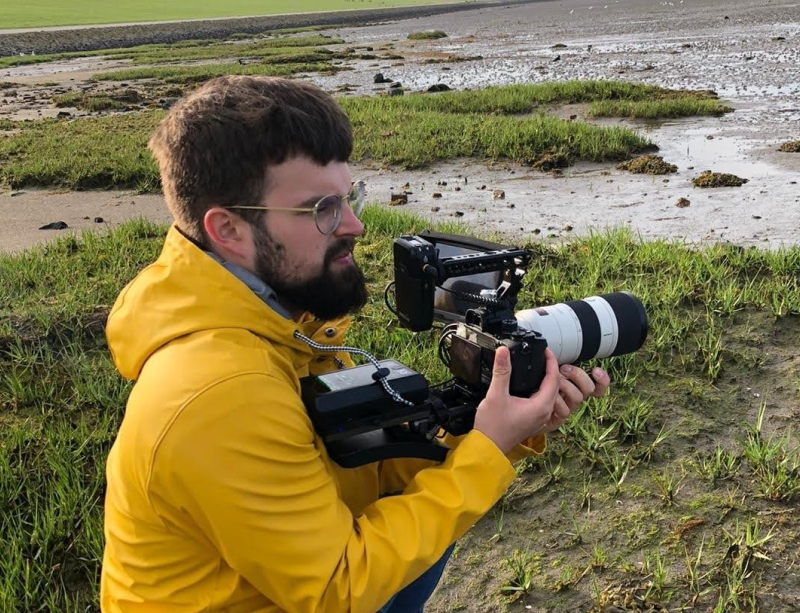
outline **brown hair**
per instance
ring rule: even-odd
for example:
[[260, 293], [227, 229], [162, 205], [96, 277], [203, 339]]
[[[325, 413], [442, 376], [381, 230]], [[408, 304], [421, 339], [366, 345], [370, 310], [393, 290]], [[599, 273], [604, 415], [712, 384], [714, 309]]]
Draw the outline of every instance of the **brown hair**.
[[[202, 244], [207, 242], [202, 218], [210, 207], [238, 204], [256, 205], [261, 202], [267, 187], [267, 169], [271, 166], [303, 154], [323, 166], [333, 161], [346, 162], [352, 153], [352, 133], [349, 120], [330, 95], [310, 83], [279, 78], [240, 76], [227, 76], [211, 80], [178, 102], [159, 125], [149, 142], [149, 147], [158, 162], [167, 205], [177, 224], [187, 235]], [[263, 211], [237, 210], [250, 224], [261, 220]]]

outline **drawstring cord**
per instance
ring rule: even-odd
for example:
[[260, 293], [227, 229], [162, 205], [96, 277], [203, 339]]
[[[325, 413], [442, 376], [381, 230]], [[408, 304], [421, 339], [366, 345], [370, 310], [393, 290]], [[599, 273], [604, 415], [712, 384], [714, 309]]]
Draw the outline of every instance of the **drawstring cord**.
[[[388, 381], [389, 369], [381, 366], [379, 362], [370, 354], [364, 350], [358, 348], [343, 346], [331, 346], [320, 344], [296, 330], [294, 333], [294, 337], [302, 341], [314, 350], [333, 353], [340, 352], [345, 352], [360, 355], [368, 359], [376, 369], [377, 372], [373, 374], [373, 378], [380, 382], [387, 394], [396, 402], [410, 406], [414, 406], [414, 403], [405, 399], [395, 390], [391, 386]], [[344, 368], [344, 363], [335, 357], [333, 358], [339, 368]]]

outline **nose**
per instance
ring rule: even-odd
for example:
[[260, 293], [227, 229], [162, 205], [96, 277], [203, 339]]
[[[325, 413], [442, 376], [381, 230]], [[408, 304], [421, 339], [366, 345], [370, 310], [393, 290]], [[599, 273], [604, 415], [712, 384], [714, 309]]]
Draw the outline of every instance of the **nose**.
[[364, 232], [364, 225], [355, 214], [350, 205], [343, 203], [341, 211], [342, 216], [339, 225], [334, 233], [334, 235], [338, 237], [343, 236], [361, 236]]

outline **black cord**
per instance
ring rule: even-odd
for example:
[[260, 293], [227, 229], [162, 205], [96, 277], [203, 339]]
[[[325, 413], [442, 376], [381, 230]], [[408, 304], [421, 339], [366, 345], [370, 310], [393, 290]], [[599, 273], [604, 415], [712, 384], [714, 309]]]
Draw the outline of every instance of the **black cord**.
[[440, 360], [449, 368], [451, 362], [449, 350], [449, 344], [450, 338], [456, 334], [457, 330], [457, 324], [450, 324], [444, 328], [444, 331], [439, 340], [438, 347], [438, 355]]
[[399, 318], [399, 315], [395, 307], [391, 304], [389, 300], [390, 290], [395, 286], [395, 282], [393, 281], [386, 286], [384, 293], [384, 298], [385, 304], [387, 308], [394, 316]]

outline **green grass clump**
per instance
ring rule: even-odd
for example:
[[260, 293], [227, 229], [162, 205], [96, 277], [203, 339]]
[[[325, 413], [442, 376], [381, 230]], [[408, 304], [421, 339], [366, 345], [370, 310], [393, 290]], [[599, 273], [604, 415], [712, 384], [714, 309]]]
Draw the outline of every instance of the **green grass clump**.
[[662, 100], [618, 101], [612, 101], [608, 100], [592, 102], [587, 113], [589, 117], [622, 117], [634, 119], [647, 119], [670, 118], [697, 116], [719, 116], [734, 110], [717, 100], [699, 99], [687, 95], [686, 97]]
[[21, 130], [0, 140], [0, 183], [11, 187], [28, 186], [61, 186], [77, 189], [133, 188], [142, 191], [158, 191], [160, 185], [154, 160], [145, 146], [163, 113], [148, 111], [116, 117], [88, 118], [66, 122], [54, 119], [20, 123]]
[[326, 62], [317, 63], [299, 63], [275, 64], [263, 63], [241, 64], [237, 63], [188, 66], [170, 66], [146, 67], [100, 73], [93, 77], [98, 81], [126, 81], [142, 79], [156, 79], [169, 83], [185, 84], [202, 82], [215, 77], [231, 75], [290, 76], [298, 73], [315, 72], [332, 72], [336, 70], [335, 66]]
[[278, 54], [285, 54], [296, 48], [312, 48], [345, 42], [342, 40], [323, 35], [305, 36], [279, 36], [273, 31], [269, 36], [253, 42], [229, 42], [206, 39], [187, 40], [169, 44], [150, 44], [108, 49], [19, 56], [0, 58], [0, 68], [28, 65], [84, 57], [101, 57], [117, 60], [131, 60], [136, 64], [143, 64], [163, 62], [180, 62], [238, 57], [255, 58]]
[[111, 96], [103, 94], [92, 94], [72, 92], [53, 97], [53, 102], [55, 106], [60, 108], [67, 107], [72, 107], [89, 111], [120, 110], [126, 107], [125, 105]]
[[434, 40], [444, 38], [448, 36], [444, 31], [440, 30], [434, 30], [430, 31], [422, 31], [409, 33], [406, 37], [410, 40]]
[[[652, 609], [678, 610], [687, 601], [704, 610], [732, 611], [749, 597], [768, 609], [783, 610], [773, 594], [792, 584], [785, 571], [796, 555], [799, 535], [791, 515], [800, 498], [800, 460], [795, 437], [779, 415], [797, 404], [797, 372], [779, 365], [793, 363], [800, 336], [800, 248], [764, 251], [719, 244], [699, 249], [666, 240], [642, 242], [625, 230], [609, 230], [559, 245], [529, 244], [533, 256], [517, 308], [530, 308], [623, 289], [640, 297], [651, 324], [646, 345], [635, 353], [603, 361], [613, 380], [611, 395], [586, 403], [550, 441], [546, 454], [517, 465], [518, 478], [491, 514], [465, 536], [431, 607], [451, 611], [464, 598], [476, 601], [479, 610], [499, 610], [511, 587], [521, 597], [558, 585], [559, 610], [577, 610], [584, 603], [647, 602]], [[158, 255], [167, 227], [137, 220], [114, 230], [66, 237], [17, 255], [0, 255], [0, 516], [0, 611], [96, 611], [102, 547], [102, 513], [105, 459], [118, 429], [130, 387], [113, 369], [103, 333], [108, 310], [123, 286]], [[435, 355], [439, 331], [412, 333], [400, 327], [383, 303], [383, 289], [392, 276], [392, 243], [399, 234], [419, 232], [430, 224], [392, 208], [369, 206], [363, 214], [367, 233], [358, 241], [355, 254], [367, 277], [371, 299], [348, 332], [347, 343], [367, 349], [379, 358], [396, 358], [438, 383], [449, 375]], [[745, 383], [772, 391], [770, 402], [743, 392]], [[768, 364], [748, 359], [754, 346], [770, 356]], [[489, 575], [473, 585], [476, 558]], [[451, 223], [436, 229], [463, 234], [469, 230]]]
[[[602, 81], [590, 81], [486, 88], [487, 90], [408, 95], [401, 97], [344, 97], [338, 101], [351, 120], [355, 134], [354, 160], [418, 168], [443, 160], [465, 157], [481, 159], [509, 159], [539, 168], [568, 165], [577, 161], [620, 161], [653, 148], [652, 143], [632, 129], [620, 126], [606, 127], [562, 120], [542, 113], [545, 105], [582, 102], [600, 99], [639, 99], [650, 96], [670, 97], [674, 92], [650, 86]], [[64, 124], [48, 121], [31, 122], [19, 133], [0, 139], [0, 183], [10, 186], [53, 185], [76, 188], [108, 188], [119, 187], [158, 191], [159, 180], [144, 144], [163, 114], [160, 110], [147, 110], [129, 117], [81, 119]], [[331, 65], [259, 64], [236, 64], [145, 68], [107, 75], [120, 79], [155, 77], [178, 83], [188, 83], [223, 74], [290, 74], [298, 70], [329, 70]]]

